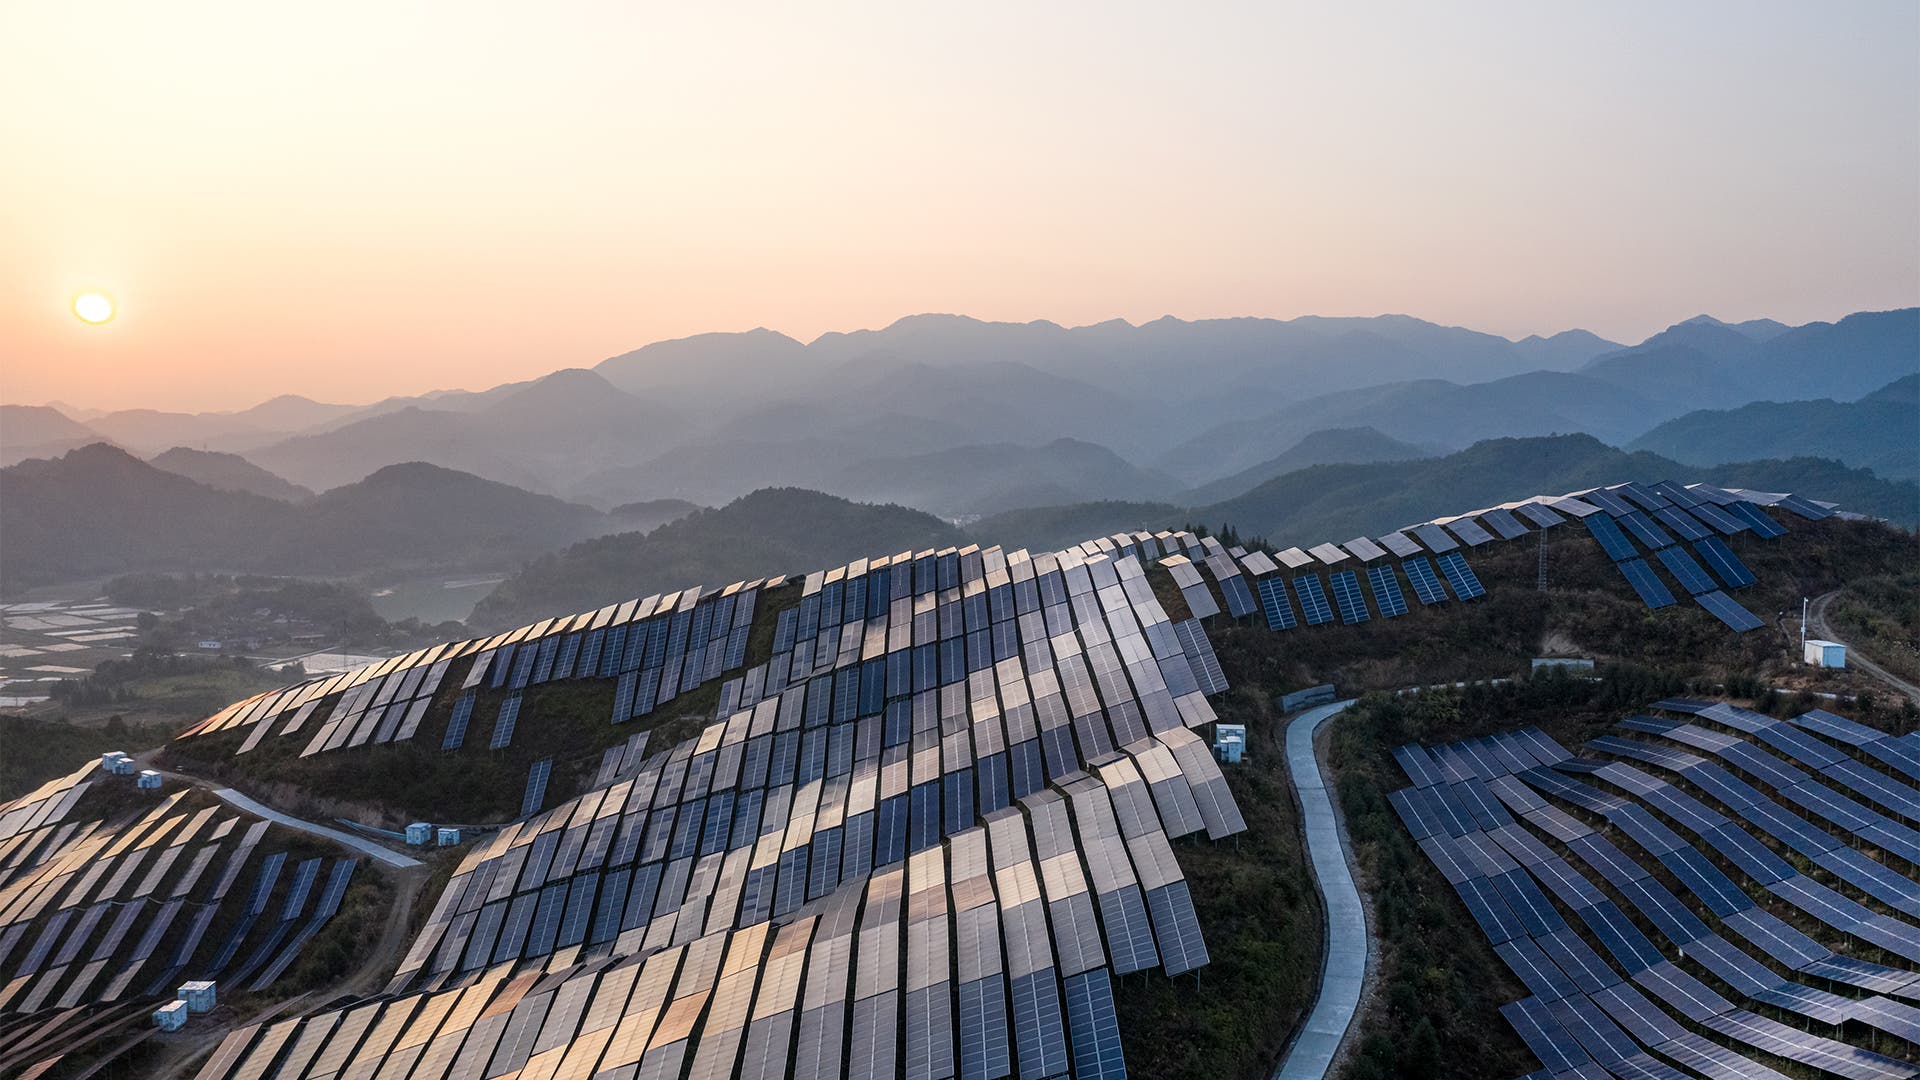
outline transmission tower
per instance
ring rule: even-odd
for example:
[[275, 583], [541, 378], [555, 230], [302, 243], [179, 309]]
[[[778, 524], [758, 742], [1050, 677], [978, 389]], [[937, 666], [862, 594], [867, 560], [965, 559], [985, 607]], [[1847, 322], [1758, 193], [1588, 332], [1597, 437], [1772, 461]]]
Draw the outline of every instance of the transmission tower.
[[1536, 530], [1539, 538], [1538, 547], [1537, 587], [1538, 591], [1545, 591], [1548, 585], [1547, 570], [1547, 531], [1544, 527]]

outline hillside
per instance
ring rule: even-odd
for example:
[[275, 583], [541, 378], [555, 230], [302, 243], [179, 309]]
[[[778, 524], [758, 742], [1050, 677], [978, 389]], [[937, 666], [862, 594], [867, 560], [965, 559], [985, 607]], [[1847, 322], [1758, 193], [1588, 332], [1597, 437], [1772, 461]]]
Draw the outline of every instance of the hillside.
[[184, 476], [220, 490], [246, 492], [289, 502], [298, 502], [312, 497], [314, 493], [309, 489], [291, 483], [235, 454], [175, 447], [149, 459], [149, 463], [160, 469]]
[[1842, 504], [1845, 509], [1889, 518], [1906, 526], [1920, 519], [1920, 488], [1911, 482], [1892, 483], [1830, 461], [1803, 459], [1738, 463], [1709, 469], [1683, 465], [1650, 453], [1626, 453], [1583, 434], [1557, 437], [1490, 439], [1453, 455], [1416, 462], [1318, 466], [1274, 478], [1240, 497], [1192, 510], [1194, 520], [1233, 527], [1282, 544], [1307, 544], [1387, 531], [1412, 523], [1540, 493], [1555, 493], [1628, 480], [1701, 481], [1779, 491], [1799, 491]]
[[1179, 487], [1170, 477], [1134, 466], [1104, 446], [1063, 437], [1040, 447], [1003, 444], [966, 446], [927, 454], [871, 459], [843, 469], [825, 490], [859, 500], [910, 505], [951, 519], [1080, 500], [1163, 498]]
[[240, 570], [280, 574], [362, 574], [410, 567], [506, 569], [541, 553], [607, 530], [609, 522], [595, 510], [420, 462], [387, 467], [361, 482], [335, 489], [297, 505], [249, 492], [222, 490], [150, 464], [108, 444], [92, 444], [51, 460], [35, 459], [0, 470], [0, 553], [0, 579], [9, 590], [30, 585], [147, 571]]
[[1280, 455], [1221, 479], [1186, 492], [1184, 498], [1189, 503], [1203, 505], [1235, 497], [1276, 476], [1320, 464], [1357, 463], [1410, 460], [1435, 456], [1444, 450], [1418, 446], [1390, 437], [1370, 426], [1320, 430], [1309, 434]]
[[1817, 323], [1757, 335], [1721, 323], [1692, 320], [1678, 325], [1633, 348], [1597, 358], [1580, 369], [1581, 374], [1639, 393], [1710, 409], [1729, 408], [1755, 401], [1855, 400], [1886, 384], [1920, 371], [1920, 308], [1855, 313], [1834, 323]]
[[4, 404], [0, 406], [0, 466], [35, 457], [48, 457], [102, 439], [98, 433], [53, 407]]
[[592, 371], [566, 370], [490, 395], [475, 410], [409, 405], [325, 430], [281, 440], [247, 455], [256, 463], [295, 482], [321, 489], [357, 480], [388, 464], [419, 460], [535, 491], [565, 492], [586, 467], [598, 461], [641, 459], [668, 447], [686, 426], [680, 414], [623, 392]]
[[1540, 371], [1469, 386], [1430, 378], [1391, 383], [1296, 400], [1256, 418], [1218, 424], [1180, 443], [1156, 462], [1159, 467], [1200, 484], [1252, 472], [1313, 432], [1331, 427], [1372, 427], [1406, 442], [1458, 449], [1484, 438], [1498, 436], [1536, 436], [1583, 432], [1613, 444], [1625, 441], [1665, 418], [1685, 411], [1684, 406], [1662, 404], [1632, 391], [1582, 375]]
[[1756, 402], [1732, 410], [1700, 410], [1668, 421], [1628, 445], [1628, 449], [1648, 451], [1690, 464], [1713, 465], [1770, 456], [1827, 456], [1891, 479], [1920, 479], [1920, 375], [1909, 375], [1855, 402], [1838, 402], [1830, 399], [1786, 402]]
[[590, 610], [615, 601], [698, 585], [717, 587], [736, 581], [841, 564], [855, 558], [969, 543], [964, 533], [933, 516], [899, 506], [867, 505], [802, 489], [767, 489], [749, 494], [721, 508], [701, 510], [645, 534], [625, 533], [593, 539], [535, 561], [507, 580], [477, 606], [470, 624], [478, 628], [502, 628], [560, 612]]
[[988, 516], [968, 525], [967, 532], [981, 544], [999, 544], [1008, 549], [1051, 550], [1120, 531], [1174, 529], [1187, 520], [1185, 509], [1166, 503], [1105, 501], [1019, 509]]
[[648, 531], [704, 508], [698, 504], [684, 500], [669, 498], [628, 503], [614, 507], [606, 513], [610, 523], [619, 531]]

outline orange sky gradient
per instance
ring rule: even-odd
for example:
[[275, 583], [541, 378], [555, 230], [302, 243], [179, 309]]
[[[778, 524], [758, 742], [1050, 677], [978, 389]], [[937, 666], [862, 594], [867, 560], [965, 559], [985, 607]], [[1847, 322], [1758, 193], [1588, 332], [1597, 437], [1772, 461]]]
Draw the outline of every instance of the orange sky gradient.
[[[285, 391], [345, 402], [522, 379], [688, 333], [768, 326], [803, 339], [929, 310], [1078, 324], [1109, 318], [1406, 313], [1519, 337], [1580, 326], [1629, 342], [1694, 313], [1804, 321], [1920, 301], [1920, 6], [1906, 3], [1309, 6], [1017, 5], [815, 5], [427, 4], [90, 3], [29, 0], [0, 7], [0, 401], [232, 410]], [[68, 312], [72, 295], [91, 288], [118, 299], [118, 319], [87, 327]]]

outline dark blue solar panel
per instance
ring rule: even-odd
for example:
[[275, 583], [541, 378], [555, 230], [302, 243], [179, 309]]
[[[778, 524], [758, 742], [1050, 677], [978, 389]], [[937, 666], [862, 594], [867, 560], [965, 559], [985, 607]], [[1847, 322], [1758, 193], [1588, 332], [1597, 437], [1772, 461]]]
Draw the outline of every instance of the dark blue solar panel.
[[1696, 596], [1696, 600], [1713, 615], [1736, 632], [1744, 632], [1763, 627], [1764, 622], [1738, 603], [1721, 592], [1715, 591]]
[[612, 719], [613, 723], [623, 723], [633, 717], [633, 707], [640, 676], [636, 670], [622, 673], [617, 684]]
[[1304, 574], [1293, 579], [1293, 587], [1308, 625], [1319, 625], [1331, 622], [1333, 615], [1320, 578], [1315, 574]]
[[1647, 607], [1655, 609], [1671, 605], [1676, 602], [1670, 591], [1653, 573], [1645, 561], [1637, 558], [1619, 562], [1618, 567]]
[[1357, 573], [1351, 570], [1333, 572], [1330, 576], [1330, 582], [1343, 624], [1355, 624], [1368, 621], [1370, 616], [1359, 585]]
[[1667, 569], [1691, 595], [1717, 590], [1718, 586], [1714, 581], [1687, 553], [1685, 549], [1677, 546], [1660, 549], [1656, 554]]
[[1124, 975], [1156, 966], [1159, 960], [1148, 915], [1142, 895], [1137, 885], [1128, 885], [1123, 888], [1097, 895], [1104, 930], [1115, 973]]
[[1642, 513], [1637, 512], [1620, 517], [1618, 524], [1637, 541], [1649, 549], [1656, 549], [1674, 544], [1672, 537]]
[[1071, 1067], [1060, 1003], [1060, 995], [1054, 969], [1050, 967], [1011, 979], [1013, 1024], [1021, 1077], [1044, 1077], [1064, 1074]]
[[496, 750], [504, 748], [509, 745], [514, 732], [521, 703], [521, 695], [516, 692], [508, 695], [501, 705], [489, 744], [489, 749]]
[[1779, 506], [1808, 520], [1821, 520], [1831, 516], [1833, 512], [1798, 495], [1790, 494], [1778, 501]]
[[1608, 556], [1617, 562], [1636, 557], [1637, 551], [1613, 519], [1604, 513], [1594, 513], [1584, 519], [1584, 523], [1590, 532], [1601, 545]]
[[1727, 505], [1725, 509], [1735, 516], [1745, 521], [1759, 537], [1769, 539], [1784, 535], [1786, 529], [1758, 506], [1744, 500]]
[[1275, 631], [1295, 628], [1296, 622], [1291, 602], [1287, 595], [1284, 580], [1276, 575], [1261, 579], [1258, 587], [1262, 606], [1270, 629]]
[[1714, 534], [1686, 510], [1676, 507], [1665, 507], [1654, 512], [1654, 516], [1680, 536], [1682, 540], [1691, 541], [1702, 539]]
[[547, 758], [534, 763], [530, 770], [519, 817], [526, 817], [537, 811], [543, 803], [552, 766], [552, 758]]
[[1448, 552], [1436, 557], [1440, 572], [1458, 599], [1469, 600], [1485, 595], [1486, 590], [1459, 552]]
[[1375, 605], [1384, 617], [1392, 618], [1404, 614], [1409, 610], [1391, 564], [1382, 563], [1368, 567], [1367, 572], [1369, 585], [1374, 597]]
[[1711, 537], [1696, 544], [1695, 550], [1726, 586], [1736, 588], [1753, 584], [1756, 578], [1724, 540], [1718, 537]]
[[960, 1077], [964, 1080], [990, 1080], [1010, 1074], [1011, 1063], [1003, 979], [995, 975], [960, 984], [958, 991], [959, 1003], [957, 1038], [960, 1052]]
[[1404, 560], [1402, 566], [1413, 586], [1416, 596], [1424, 606], [1442, 602], [1448, 599], [1431, 564], [1425, 556], [1417, 556]]
[[1065, 979], [1067, 1015], [1073, 1058], [1073, 1074], [1078, 1077], [1105, 1080], [1124, 1080], [1126, 1070], [1110, 978], [1105, 968], [1098, 968]]
[[1230, 615], [1236, 618], [1248, 616], [1258, 610], [1251, 592], [1243, 575], [1232, 575], [1221, 581], [1221, 587]]
[[451, 750], [459, 748], [463, 743], [474, 706], [475, 694], [469, 691], [456, 700], [448, 727], [443, 739], [442, 750]]

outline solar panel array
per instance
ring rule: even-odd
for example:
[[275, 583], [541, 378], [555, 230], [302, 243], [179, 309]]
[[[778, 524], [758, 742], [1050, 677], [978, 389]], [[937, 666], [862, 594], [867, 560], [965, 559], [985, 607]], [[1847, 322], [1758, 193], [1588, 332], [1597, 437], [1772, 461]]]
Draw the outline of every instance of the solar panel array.
[[1638, 737], [1604, 736], [1589, 744], [1600, 756], [1576, 757], [1535, 729], [1433, 747], [1403, 746], [1394, 755], [1414, 784], [1389, 795], [1391, 805], [1530, 995], [1501, 1010], [1551, 1076], [1780, 1076], [1784, 1066], [1863, 1080], [1914, 1076], [1920, 1036], [1920, 883], [1869, 852], [1920, 866], [1920, 795], [1920, 735], [1893, 736], [1820, 710], [1786, 722], [1721, 703], [1669, 699], [1655, 707], [1693, 717], [1694, 721], [1635, 716], [1620, 726]]
[[1207, 744], [1189, 729], [1215, 718], [1205, 698], [1227, 684], [1198, 619], [1169, 620], [1141, 566], [1177, 553], [1254, 593], [1223, 548], [1143, 535], [1036, 557], [973, 549], [881, 560], [810, 576], [774, 620], [775, 657], [722, 687], [720, 714], [697, 735], [651, 754], [615, 747], [587, 793], [522, 818], [467, 851], [381, 998], [236, 1032], [201, 1076], [286, 1075], [291, 1047], [306, 1061], [365, 1059], [368, 1070], [536, 1071], [541, 1075], [890, 1076], [1125, 1075], [1111, 977], [1156, 968], [1177, 975], [1206, 963], [1207, 948], [1170, 839], [1196, 833], [1223, 839], [1246, 827]]
[[[285, 971], [337, 910], [349, 884], [354, 859], [338, 859], [317, 894], [324, 859], [310, 859], [283, 874], [286, 852], [262, 850], [269, 824], [214, 804], [194, 808], [184, 788], [130, 812], [86, 800], [99, 774], [92, 764], [0, 807], [0, 1027], [10, 1015], [35, 1015], [44, 1023], [47, 1011], [151, 998], [184, 978], [199, 978], [223, 969], [235, 984], [264, 991]], [[208, 932], [223, 911], [230, 922], [218, 938]]]

